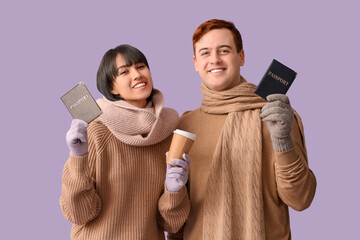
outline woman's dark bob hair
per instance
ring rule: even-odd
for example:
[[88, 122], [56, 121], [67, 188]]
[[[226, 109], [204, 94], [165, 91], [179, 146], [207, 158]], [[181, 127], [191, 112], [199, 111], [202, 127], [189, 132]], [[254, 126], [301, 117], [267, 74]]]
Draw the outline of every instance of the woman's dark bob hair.
[[[125, 61], [127, 66], [130, 66], [134, 64], [143, 63], [150, 69], [147, 60], [145, 56], [141, 51], [136, 48], [132, 46], [127, 44], [123, 44], [116, 47], [116, 48], [108, 50], [104, 55], [101, 61], [97, 74], [97, 87], [100, 93], [102, 93], [105, 98], [111, 101], [123, 100], [119, 94], [112, 94], [111, 91], [113, 88], [113, 83], [118, 74], [117, 69], [116, 62], [116, 58], [119, 53]], [[150, 95], [147, 99], [149, 101], [152, 97], [152, 91]]]

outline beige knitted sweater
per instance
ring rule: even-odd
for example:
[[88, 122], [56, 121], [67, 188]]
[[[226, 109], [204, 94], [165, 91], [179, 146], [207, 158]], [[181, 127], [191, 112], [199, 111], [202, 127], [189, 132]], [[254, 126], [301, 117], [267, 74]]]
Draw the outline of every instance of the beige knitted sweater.
[[64, 167], [62, 192], [60, 203], [63, 214], [73, 225], [71, 232], [71, 239], [95, 240], [105, 240], [120, 239], [124, 240], [137, 239], [164, 239], [164, 231], [176, 232], [186, 220], [189, 210], [189, 202], [186, 187], [176, 193], [171, 193], [164, 189], [164, 185], [166, 170], [165, 153], [169, 148], [172, 135], [157, 144], [146, 146], [131, 146], [120, 141], [111, 133], [107, 127], [97, 122], [93, 122], [88, 126], [89, 154], [80, 157], [70, 156]]
[[[292, 135], [295, 145], [295, 147], [285, 152], [275, 152], [272, 147], [271, 139], [265, 122], [262, 123], [262, 175], [264, 219], [266, 239], [283, 240], [291, 239], [289, 215], [288, 210], [288, 206], [299, 211], [306, 209], [311, 203], [315, 193], [316, 185], [316, 180], [314, 175], [308, 166], [307, 160], [307, 156], [302, 128], [302, 124], [300, 118], [294, 118], [292, 130]], [[215, 148], [222, 129], [224, 125], [227, 114], [209, 114], [204, 112], [200, 109], [185, 113], [181, 118], [178, 128], [196, 134], [197, 139], [189, 153], [189, 155], [192, 161], [189, 167], [189, 173], [188, 188], [191, 205], [191, 209], [189, 217], [182, 231], [177, 234], [169, 234], [167, 239], [204, 240], [213, 240], [211, 239], [203, 239], [203, 227], [204, 199], [212, 196], [206, 196], [207, 184]], [[232, 231], [235, 231], [237, 225], [244, 224], [234, 219], [227, 224], [233, 224]], [[233, 232], [231, 236], [238, 236]], [[223, 216], [217, 216], [220, 220]]]

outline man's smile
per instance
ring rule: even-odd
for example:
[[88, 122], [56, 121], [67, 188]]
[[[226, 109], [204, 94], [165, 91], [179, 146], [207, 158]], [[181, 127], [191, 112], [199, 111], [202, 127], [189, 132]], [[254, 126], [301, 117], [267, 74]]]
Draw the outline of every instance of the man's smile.
[[215, 73], [221, 72], [225, 70], [225, 68], [216, 68], [211, 70], [208, 72]]

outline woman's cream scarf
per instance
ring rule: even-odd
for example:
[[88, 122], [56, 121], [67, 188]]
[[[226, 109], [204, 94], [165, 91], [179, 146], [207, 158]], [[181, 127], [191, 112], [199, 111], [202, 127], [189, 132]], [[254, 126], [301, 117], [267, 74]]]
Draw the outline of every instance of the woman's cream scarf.
[[158, 90], [154, 88], [152, 100], [148, 102], [147, 106], [144, 108], [138, 108], [123, 100], [115, 101], [110, 101], [104, 98], [96, 100], [103, 112], [95, 121], [100, 122], [109, 128], [109, 129], [120, 141], [130, 145], [141, 146], [146, 146], [158, 143], [168, 137], [176, 127], [179, 120], [179, 116], [177, 112], [170, 108], [164, 108], [164, 99], [162, 93]]
[[215, 239], [232, 240], [236, 239], [253, 240], [258, 240], [265, 239], [262, 184], [262, 125], [260, 117], [260, 110], [267, 102], [255, 94], [254, 95], [255, 85], [248, 83], [242, 77], [242, 83], [234, 88], [220, 92], [216, 92], [209, 89], [203, 84], [201, 86], [203, 97], [201, 109], [205, 112], [213, 114], [228, 114], [214, 153], [213, 159], [208, 181], [204, 206], [203, 229], [203, 239]]

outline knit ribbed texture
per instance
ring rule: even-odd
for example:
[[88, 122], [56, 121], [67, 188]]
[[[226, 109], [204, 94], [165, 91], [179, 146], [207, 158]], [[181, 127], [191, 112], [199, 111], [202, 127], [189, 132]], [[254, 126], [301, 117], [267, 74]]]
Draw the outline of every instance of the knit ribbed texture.
[[154, 88], [153, 93], [152, 101], [149, 102], [145, 108], [139, 108], [123, 100], [115, 101], [110, 101], [104, 98], [96, 100], [103, 112], [95, 121], [100, 122], [109, 128], [110, 131], [121, 141], [129, 145], [142, 146], [148, 146], [160, 142], [170, 135], [176, 127], [178, 123], [179, 116], [177, 112], [170, 108], [164, 108], [164, 99], [162, 93], [158, 90]]
[[254, 94], [255, 86], [243, 81], [243, 83], [236, 87], [229, 90], [218, 93], [210, 90], [203, 85], [201, 87], [203, 95], [202, 109], [206, 112], [220, 114], [228, 114], [224, 127], [218, 141], [215, 151], [207, 185], [206, 197], [204, 205], [204, 216], [203, 239], [243, 240], [252, 239], [260, 240], [265, 238], [264, 215], [263, 208], [261, 168], [262, 168], [261, 158], [262, 146], [260, 108], [266, 103], [262, 99]]
[[86, 240], [97, 239], [111, 240], [120, 239], [124, 240], [133, 239], [164, 239], [164, 231], [178, 231], [187, 218], [190, 206], [187, 194], [186, 187], [177, 193], [164, 192], [164, 185], [166, 169], [165, 153], [169, 148], [172, 136], [157, 144], [144, 147], [131, 146], [121, 142], [102, 124], [94, 122], [88, 127], [89, 139], [89, 154], [81, 157], [70, 156], [64, 168], [62, 194], [60, 200], [61, 208], [65, 217], [74, 224], [71, 233], [71, 239], [82, 239]]
[[204, 220], [203, 239], [222, 239], [226, 240], [247, 239], [265, 239], [264, 217], [263, 208], [261, 169], [261, 123], [259, 117], [259, 110], [247, 111], [242, 114], [229, 114], [214, 154], [214, 159], [210, 171], [204, 209]]
[[[170, 192], [166, 190], [160, 199], [158, 203], [161, 215], [159, 219], [161, 227], [162, 225], [168, 232], [172, 232], [174, 233], [179, 231], [179, 227], [184, 224], [189, 214], [190, 208], [190, 203], [186, 187], [184, 187], [178, 192]], [[163, 187], [166, 189], [166, 186]]]
[[254, 93], [256, 87], [253, 83], [249, 83], [241, 76], [241, 84], [234, 87], [228, 90], [223, 91], [219, 92], [211, 90], [203, 83], [201, 84], [200, 89], [201, 89], [203, 98], [202, 97], [201, 109], [205, 112], [213, 114], [226, 114], [232, 112], [237, 112], [261, 108], [265, 105], [266, 101]]
[[[250, 183], [245, 190], [238, 185], [237, 180], [233, 182], [224, 175], [211, 177], [218, 181], [217, 186], [230, 189], [215, 191], [211, 197], [206, 190], [208, 188], [209, 178], [212, 173], [212, 165], [215, 164], [214, 153], [228, 117], [228, 114], [221, 114], [222, 110], [217, 114], [209, 113], [202, 107], [186, 113], [181, 117], [178, 128], [196, 134], [197, 138], [189, 154], [190, 158], [188, 188], [191, 204], [191, 211], [183, 230], [176, 234], [168, 234], [168, 240], [182, 239], [187, 240], [208, 240], [227, 239], [222, 237], [204, 238], [204, 224], [206, 220], [204, 215], [205, 207], [204, 202], [208, 199], [224, 199], [221, 211], [213, 210], [219, 213], [212, 216], [220, 223], [213, 228], [221, 228], [225, 231], [233, 231], [229, 233], [225, 233], [225, 237], [233, 236], [235, 240], [241, 233], [237, 232], [244, 229], [248, 231], [258, 231], [250, 225], [241, 226], [247, 224], [252, 220], [244, 222], [236, 217], [232, 211], [238, 212], [234, 207], [241, 204], [241, 191], [250, 191], [254, 183]], [[288, 207], [298, 210], [303, 210], [310, 205], [314, 196], [316, 187], [316, 178], [308, 166], [302, 123], [296, 112], [292, 128], [292, 136], [295, 147], [285, 152], [275, 152], [272, 145], [266, 122], [261, 122], [261, 159], [262, 201], [266, 239], [283, 240], [291, 239], [289, 214]], [[227, 167], [227, 171], [233, 176], [242, 173], [242, 160], [239, 156], [231, 159], [229, 166], [222, 162], [216, 162], [222, 167]], [[240, 146], [229, 143], [221, 153], [226, 157], [238, 152]], [[232, 133], [228, 131], [227, 137], [236, 136], [244, 139], [244, 134], [249, 135], [250, 128]], [[234, 119], [236, 128], [240, 125], [247, 125], [245, 117], [240, 115]], [[223, 215], [227, 211], [231, 221], [225, 222]], [[254, 114], [258, 114], [256, 108], [249, 111], [250, 117]], [[247, 174], [238, 177], [250, 180], [251, 175]], [[244, 140], [248, 142], [257, 135], [255, 134]], [[258, 153], [256, 149], [254, 156], [250, 155], [252, 162]], [[257, 98], [254, 103], [248, 102], [249, 105], [257, 104]], [[232, 194], [222, 197], [224, 192]], [[245, 151], [244, 155], [249, 156], [250, 152]], [[241, 215], [250, 215], [246, 212], [241, 212]], [[216, 103], [225, 108], [224, 103]], [[229, 201], [235, 204], [229, 207]], [[222, 223], [229, 225], [223, 227]], [[231, 131], [237, 131], [233, 127]], [[209, 212], [211, 214], [212, 209], [210, 208]]]
[[77, 157], [71, 155], [64, 167], [62, 193], [60, 200], [61, 209], [65, 217], [74, 224], [71, 231], [71, 239], [94, 240], [164, 239], [164, 231], [177, 232], [187, 219], [190, 207], [186, 186], [176, 193], [170, 193], [164, 188], [166, 171], [166, 158], [165, 154], [169, 149], [172, 137], [172, 133], [178, 122], [178, 115], [175, 110], [163, 108], [163, 95], [155, 89], [152, 100], [145, 109], [135, 107], [124, 101], [111, 102], [107, 101], [99, 101], [103, 112], [99, 118], [91, 123], [88, 128], [88, 134], [89, 150], [87, 155]]

